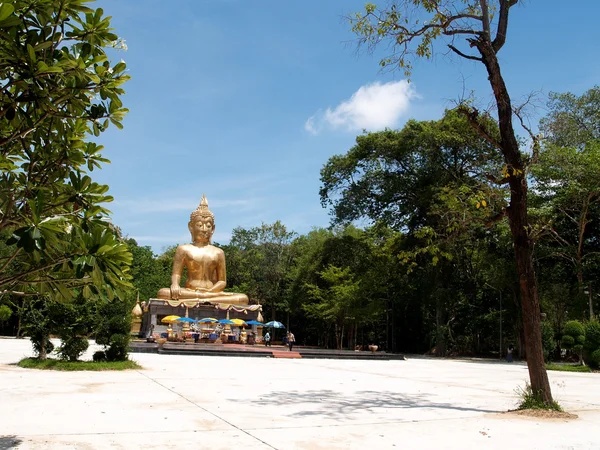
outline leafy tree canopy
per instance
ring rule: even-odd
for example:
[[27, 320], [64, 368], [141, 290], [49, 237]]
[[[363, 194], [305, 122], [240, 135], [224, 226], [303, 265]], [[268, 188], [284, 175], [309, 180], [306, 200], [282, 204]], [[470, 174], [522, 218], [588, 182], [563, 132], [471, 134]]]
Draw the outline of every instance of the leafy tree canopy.
[[87, 173], [109, 161], [101, 156], [102, 147], [88, 140], [90, 136], [97, 136], [112, 123], [119, 128], [125, 112], [120, 97], [124, 92], [121, 86], [128, 78], [124, 61], [112, 65], [108, 58], [107, 49], [123, 45], [110, 26], [110, 17], [104, 17], [102, 9], [94, 10], [86, 6], [91, 0], [18, 0], [0, 5], [0, 199], [0, 232], [8, 231], [12, 234], [0, 262], [0, 292], [47, 292], [64, 299], [70, 299], [82, 288], [85, 295], [100, 293], [113, 297], [119, 289], [128, 287], [127, 267], [132, 257], [106, 218], [108, 211], [101, 204], [111, 201], [107, 187], [94, 182]]

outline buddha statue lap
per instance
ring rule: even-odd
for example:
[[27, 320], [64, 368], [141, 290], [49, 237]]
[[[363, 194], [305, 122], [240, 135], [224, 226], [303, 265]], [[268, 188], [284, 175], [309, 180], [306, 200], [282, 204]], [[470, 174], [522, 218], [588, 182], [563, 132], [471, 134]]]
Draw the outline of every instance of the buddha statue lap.
[[[168, 300], [196, 300], [200, 302], [221, 303], [244, 305], [248, 305], [248, 298], [245, 294], [224, 292], [226, 285], [226, 273], [225, 256], [223, 250], [210, 244], [215, 228], [213, 213], [209, 210], [206, 196], [203, 196], [200, 204], [196, 210], [192, 212], [188, 226], [191, 233], [193, 244], [178, 245], [174, 258], [170, 288], [163, 288], [158, 291], [157, 298]], [[187, 269], [187, 280], [184, 287], [179, 286], [184, 267]]]

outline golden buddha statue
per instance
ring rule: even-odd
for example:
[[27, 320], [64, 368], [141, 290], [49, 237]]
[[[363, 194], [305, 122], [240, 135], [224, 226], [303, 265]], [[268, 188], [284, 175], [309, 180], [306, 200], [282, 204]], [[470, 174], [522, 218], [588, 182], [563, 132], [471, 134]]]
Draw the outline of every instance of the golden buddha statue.
[[[204, 194], [197, 209], [192, 212], [188, 226], [192, 237], [192, 244], [179, 245], [176, 250], [173, 265], [170, 288], [161, 288], [156, 296], [160, 299], [171, 300], [196, 300], [204, 302], [248, 305], [248, 297], [244, 294], [224, 292], [226, 285], [226, 273], [225, 256], [223, 250], [210, 244], [215, 228], [213, 213], [208, 209], [208, 202]], [[180, 286], [181, 277], [184, 267], [187, 268], [187, 280], [184, 287]]]

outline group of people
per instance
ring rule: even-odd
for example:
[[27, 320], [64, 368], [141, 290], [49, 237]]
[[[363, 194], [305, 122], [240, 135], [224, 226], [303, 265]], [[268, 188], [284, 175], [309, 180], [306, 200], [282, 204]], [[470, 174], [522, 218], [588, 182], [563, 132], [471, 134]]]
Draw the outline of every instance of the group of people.
[[[289, 348], [289, 351], [292, 351], [293, 346], [295, 342], [295, 338], [294, 334], [290, 331], [289, 331], [286, 336], [284, 344], [287, 344]], [[267, 331], [267, 332], [264, 336], [264, 340], [265, 346], [271, 346], [271, 336], [269, 331]]]

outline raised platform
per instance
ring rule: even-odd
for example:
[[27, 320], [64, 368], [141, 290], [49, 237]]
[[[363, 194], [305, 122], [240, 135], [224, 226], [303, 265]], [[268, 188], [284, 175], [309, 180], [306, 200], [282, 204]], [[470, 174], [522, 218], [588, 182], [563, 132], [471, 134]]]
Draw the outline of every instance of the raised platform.
[[324, 359], [396, 360], [405, 360], [404, 355], [381, 352], [358, 351], [312, 348], [308, 347], [294, 346], [294, 351], [290, 352], [286, 346], [278, 346], [266, 347], [262, 345], [221, 344], [191, 343], [166, 343], [160, 348], [159, 344], [134, 341], [130, 345], [130, 352], [135, 353], [154, 353], [172, 355], [209, 356], [229, 356], [252, 357], [287, 358]]

